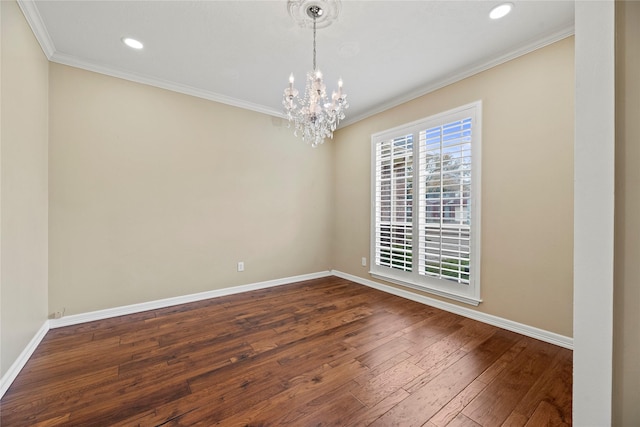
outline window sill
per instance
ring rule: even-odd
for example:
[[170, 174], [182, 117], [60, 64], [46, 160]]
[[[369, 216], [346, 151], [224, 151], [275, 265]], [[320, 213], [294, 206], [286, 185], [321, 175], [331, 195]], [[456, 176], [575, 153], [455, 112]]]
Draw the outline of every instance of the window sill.
[[424, 284], [419, 284], [409, 281], [400, 279], [379, 273], [370, 271], [371, 276], [375, 278], [413, 289], [439, 296], [474, 306], [478, 306], [482, 301], [481, 299], [468, 296], [457, 293], [430, 287]]

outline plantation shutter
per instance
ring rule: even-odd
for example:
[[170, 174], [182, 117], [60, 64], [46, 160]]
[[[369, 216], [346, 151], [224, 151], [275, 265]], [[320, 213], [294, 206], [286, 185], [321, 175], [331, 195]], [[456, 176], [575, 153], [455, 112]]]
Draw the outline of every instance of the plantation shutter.
[[450, 280], [465, 284], [469, 283], [469, 270], [471, 251], [470, 241], [471, 209], [471, 185], [472, 163], [471, 149], [472, 133], [472, 118], [466, 118], [437, 126], [419, 132], [419, 159], [420, 171], [418, 232], [418, 268], [419, 274]]
[[412, 203], [413, 179], [413, 135], [409, 134], [398, 138], [381, 141], [376, 144], [375, 185], [375, 264], [403, 271], [412, 271], [413, 209]]
[[377, 133], [372, 135], [371, 188], [372, 192], [371, 207], [370, 274], [376, 278], [475, 305], [480, 304], [481, 168], [481, 102], [477, 101], [448, 111]]

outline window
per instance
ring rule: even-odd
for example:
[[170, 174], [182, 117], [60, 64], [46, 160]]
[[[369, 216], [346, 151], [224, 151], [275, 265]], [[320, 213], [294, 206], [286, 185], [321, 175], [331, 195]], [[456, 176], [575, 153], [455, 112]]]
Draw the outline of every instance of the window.
[[481, 102], [474, 103], [396, 128], [372, 135], [372, 203], [371, 274], [375, 277], [476, 305], [480, 302], [480, 208]]

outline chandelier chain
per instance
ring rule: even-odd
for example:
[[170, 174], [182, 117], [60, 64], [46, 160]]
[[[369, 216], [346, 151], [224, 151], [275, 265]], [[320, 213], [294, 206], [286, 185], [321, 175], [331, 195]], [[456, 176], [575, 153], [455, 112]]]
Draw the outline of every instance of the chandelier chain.
[[316, 17], [314, 14], [313, 21], [313, 70], [315, 71], [317, 70], [316, 59]]

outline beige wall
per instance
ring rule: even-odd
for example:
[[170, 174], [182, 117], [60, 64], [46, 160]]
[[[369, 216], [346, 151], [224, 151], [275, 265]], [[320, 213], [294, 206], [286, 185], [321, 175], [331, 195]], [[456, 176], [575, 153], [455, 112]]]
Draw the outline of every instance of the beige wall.
[[[325, 270], [331, 267], [329, 249], [332, 187], [330, 144], [314, 150], [302, 143], [280, 119], [140, 84], [51, 63], [50, 78], [50, 162], [49, 166], [50, 252], [49, 310], [74, 314]], [[246, 271], [236, 272], [236, 263], [244, 260]]]
[[0, 6], [1, 23], [0, 74], [0, 250], [0, 374], [4, 375], [39, 329], [45, 324], [47, 317], [47, 212], [48, 62], [16, 3], [12, 1], [1, 1]]
[[614, 426], [640, 426], [640, 334], [638, 330], [640, 323], [640, 288], [637, 281], [640, 276], [640, 183], [640, 83], [638, 79], [640, 72], [640, 2], [626, 1], [616, 3], [617, 47], [616, 60], [616, 171], [615, 264], [614, 291], [614, 375], [613, 398]]
[[370, 225], [370, 134], [478, 100], [483, 101], [482, 170], [482, 239], [481, 296], [483, 300], [477, 310], [567, 336], [572, 336], [573, 204], [573, 181], [574, 65], [573, 38], [569, 38], [339, 130], [336, 136], [333, 161], [335, 165], [333, 253], [334, 269], [369, 279], [368, 267], [361, 267], [361, 258], [369, 255]]

